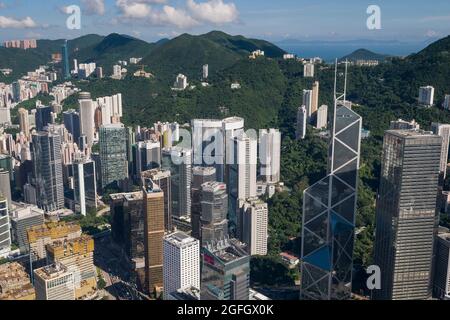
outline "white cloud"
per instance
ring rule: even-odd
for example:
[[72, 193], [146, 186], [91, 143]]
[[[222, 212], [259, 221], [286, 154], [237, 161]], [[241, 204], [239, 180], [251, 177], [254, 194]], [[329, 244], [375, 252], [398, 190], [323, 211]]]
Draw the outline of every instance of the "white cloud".
[[198, 22], [189, 15], [185, 10], [176, 8], [168, 5], [164, 5], [161, 9], [155, 9], [154, 5], [158, 5], [165, 4], [167, 0], [116, 0], [116, 4], [122, 14], [122, 18], [129, 21], [135, 19], [139, 19], [147, 22], [152, 25], [171, 26], [175, 26], [179, 28], [189, 28], [199, 24]]
[[187, 6], [189, 10], [195, 19], [206, 22], [216, 24], [222, 24], [234, 22], [238, 19], [239, 13], [237, 8], [234, 3], [224, 3], [223, 0], [212, 0], [205, 2], [198, 3], [193, 0], [187, 0]]
[[34, 28], [38, 26], [37, 25], [36, 23], [31, 17], [27, 17], [23, 19], [22, 20], [9, 17], [1, 16], [0, 17], [0, 28], [3, 29], [9, 28], [14, 29]]
[[183, 10], [175, 8], [174, 7], [165, 5], [161, 11], [156, 11], [151, 13], [150, 19], [150, 23], [158, 25], [171, 25], [175, 26], [179, 28], [190, 28], [199, 24], [196, 20], [191, 17], [188, 13]]
[[105, 5], [104, 0], [83, 0], [81, 1], [84, 10], [87, 15], [104, 15], [105, 13]]

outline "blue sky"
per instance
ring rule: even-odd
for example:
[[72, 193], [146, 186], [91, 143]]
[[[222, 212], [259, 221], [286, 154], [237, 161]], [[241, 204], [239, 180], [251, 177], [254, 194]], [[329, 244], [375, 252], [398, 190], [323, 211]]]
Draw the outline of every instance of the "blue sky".
[[[172, 37], [185, 32], [195, 34], [199, 34], [218, 29], [230, 33], [278, 41], [287, 38], [305, 40], [343, 40], [366, 39], [413, 41], [424, 41], [430, 38], [439, 38], [450, 34], [450, 0], [375, 0], [371, 1], [359, 0], [288, 0], [266, 1], [244, 0], [58, 0], [37, 1], [33, 0], [0, 0], [0, 40], [12, 38], [72, 38], [89, 33], [107, 34], [113, 32], [125, 33], [150, 41], [166, 37]], [[66, 28], [66, 19], [65, 6], [78, 5], [82, 9], [81, 30], [70, 30]], [[381, 8], [382, 30], [368, 30], [366, 23], [368, 16], [366, 8], [373, 3]]]

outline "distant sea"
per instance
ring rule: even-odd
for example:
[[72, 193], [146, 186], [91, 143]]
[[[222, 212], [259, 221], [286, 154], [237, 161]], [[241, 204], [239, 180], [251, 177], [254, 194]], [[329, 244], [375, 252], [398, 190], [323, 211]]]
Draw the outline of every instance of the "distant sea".
[[379, 54], [383, 54], [393, 56], [406, 56], [420, 51], [432, 42], [408, 42], [388, 41], [384, 42], [362, 41], [357, 40], [348, 42], [342, 42], [310, 41], [306, 42], [298, 41], [286, 41], [274, 43], [287, 52], [295, 54], [300, 57], [306, 58], [319, 57], [329, 62], [343, 57], [359, 49], [366, 49]]

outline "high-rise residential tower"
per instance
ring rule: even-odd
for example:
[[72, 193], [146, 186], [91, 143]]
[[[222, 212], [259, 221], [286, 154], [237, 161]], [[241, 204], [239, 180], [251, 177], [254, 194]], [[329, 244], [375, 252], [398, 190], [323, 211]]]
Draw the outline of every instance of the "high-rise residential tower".
[[381, 180], [377, 204], [376, 219], [376, 236], [374, 262], [381, 268], [381, 290], [374, 290], [374, 298], [384, 300], [417, 300], [426, 299], [431, 296], [431, 282], [434, 242], [437, 230], [438, 216], [436, 206], [439, 180], [442, 143], [442, 138], [427, 132], [410, 130], [390, 130], [385, 133], [382, 160]]
[[310, 119], [313, 113], [312, 114], [313, 108], [313, 90], [303, 90], [303, 105], [305, 106], [307, 113], [307, 118]]
[[316, 81], [313, 83], [312, 92], [312, 101], [311, 114], [314, 115], [318, 111], [319, 105], [319, 93], [320, 85], [318, 81]]
[[280, 182], [280, 170], [281, 148], [281, 134], [279, 130], [275, 129], [270, 129], [268, 130], [260, 130], [259, 135], [259, 147], [260, 171], [260, 175], [262, 179], [266, 182], [274, 184]]
[[441, 182], [442, 184], [447, 175], [448, 157], [449, 150], [450, 144], [450, 124], [449, 124], [432, 123], [432, 130], [435, 135], [441, 136], [443, 141], [442, 143], [441, 162], [440, 166], [441, 176]]
[[296, 140], [301, 140], [305, 139], [306, 135], [307, 119], [307, 111], [305, 106], [304, 105], [298, 108], [297, 117], [296, 136]]
[[247, 248], [249, 255], [253, 256], [256, 255], [263, 256], [267, 255], [268, 247], [268, 204], [256, 198], [254, 199], [249, 199], [243, 207], [243, 233], [243, 242], [247, 244]]
[[301, 287], [301, 299], [310, 300], [341, 300], [350, 299], [351, 295], [356, 208], [359, 164], [360, 164], [360, 147], [362, 123], [362, 118], [357, 114], [345, 106], [346, 96], [346, 76], [343, 94], [337, 94], [337, 61], [336, 64], [334, 116], [333, 120], [332, 137], [330, 148], [329, 173], [326, 177], [304, 191], [301, 269], [302, 278]]
[[427, 106], [433, 106], [434, 104], [434, 100], [435, 88], [431, 86], [424, 86], [419, 89], [419, 104], [421, 104]]
[[87, 144], [91, 147], [93, 144], [95, 136], [95, 110], [97, 107], [96, 103], [91, 98], [90, 93], [82, 92], [79, 96], [79, 109], [80, 127], [80, 131], [81, 135], [85, 136], [87, 140]]

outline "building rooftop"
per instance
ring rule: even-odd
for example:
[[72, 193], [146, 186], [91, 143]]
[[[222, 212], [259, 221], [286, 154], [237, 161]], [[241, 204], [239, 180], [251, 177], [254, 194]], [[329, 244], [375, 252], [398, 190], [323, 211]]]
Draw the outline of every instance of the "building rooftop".
[[223, 190], [227, 191], [226, 190], [226, 184], [214, 181], [210, 182], [207, 182], [203, 184], [202, 185], [202, 190], [205, 192], [215, 192]]
[[215, 243], [207, 245], [207, 249], [219, 259], [224, 263], [229, 263], [240, 259], [244, 257], [248, 256], [246, 249], [246, 244], [242, 243], [235, 239], [226, 239]]
[[142, 192], [134, 192], [130, 193], [121, 193], [109, 195], [113, 201], [121, 200], [132, 201], [136, 201], [141, 200], [143, 199], [143, 195]]
[[165, 237], [164, 240], [178, 247], [181, 247], [185, 245], [189, 245], [193, 243], [198, 242], [198, 240], [192, 237], [191, 237], [186, 234], [182, 232], [175, 232]]
[[385, 132], [402, 138], [421, 138], [426, 137], [439, 138], [431, 132], [422, 130], [409, 130], [405, 129], [407, 130], [389, 130]]
[[64, 265], [60, 263], [56, 263], [39, 269], [34, 270], [34, 273], [42, 279], [46, 280], [50, 280], [58, 277], [68, 272], [68, 269]]
[[30, 297], [34, 296], [34, 289], [30, 282], [30, 279], [28, 274], [23, 266], [16, 262], [11, 263], [7, 263], [0, 266], [0, 300], [22, 300], [23, 298]]

